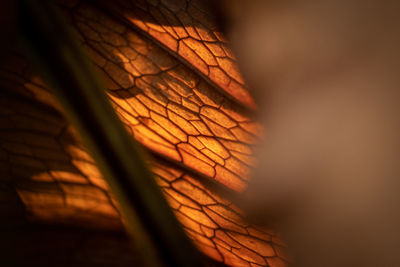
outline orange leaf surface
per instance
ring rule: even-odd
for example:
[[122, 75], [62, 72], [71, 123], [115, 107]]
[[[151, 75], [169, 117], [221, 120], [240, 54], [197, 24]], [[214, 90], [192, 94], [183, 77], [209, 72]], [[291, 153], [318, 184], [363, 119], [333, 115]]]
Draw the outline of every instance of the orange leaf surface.
[[[259, 229], [245, 222], [241, 210], [201, 181], [205, 179], [216, 181], [225, 187], [240, 192], [245, 188], [250, 168], [254, 163], [252, 148], [257, 142], [261, 127], [251, 116], [255, 105], [243, 81], [228, 43], [212, 21], [211, 13], [201, 1], [143, 1], [104, 1], [102, 10], [84, 2], [62, 7], [80, 42], [106, 83], [109, 98], [126, 129], [154, 156], [151, 160], [152, 170], [171, 207], [188, 234], [205, 254], [218, 261], [234, 266], [286, 266], [281, 243], [274, 232]], [[0, 167], [3, 191], [10, 190], [10, 198], [21, 206], [21, 213], [8, 217], [25, 223], [45, 224], [93, 228], [100, 230], [119, 231], [123, 229], [123, 221], [118, 206], [90, 155], [86, 151], [73, 129], [63, 115], [63, 111], [46, 87], [20, 56], [14, 52], [0, 68], [0, 83], [4, 91], [0, 106]]]

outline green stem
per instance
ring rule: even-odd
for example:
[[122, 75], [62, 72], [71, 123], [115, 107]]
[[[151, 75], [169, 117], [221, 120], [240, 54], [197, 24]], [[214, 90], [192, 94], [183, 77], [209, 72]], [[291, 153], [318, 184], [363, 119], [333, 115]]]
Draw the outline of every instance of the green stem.
[[47, 83], [52, 89], [55, 95], [62, 105], [67, 116], [79, 132], [86, 146], [97, 163], [110, 187], [112, 192], [116, 197], [127, 220], [128, 231], [137, 242], [137, 246], [143, 249], [144, 258], [151, 265], [160, 266], [204, 266], [203, 258], [185, 234], [166, 201], [146, 165], [143, 157], [143, 153], [132, 137], [127, 133], [104, 93], [105, 89], [92, 68], [91, 64], [84, 54], [56, 8], [48, 1], [26, 0], [20, 0], [20, 20], [19, 31], [21, 42], [32, 62]]

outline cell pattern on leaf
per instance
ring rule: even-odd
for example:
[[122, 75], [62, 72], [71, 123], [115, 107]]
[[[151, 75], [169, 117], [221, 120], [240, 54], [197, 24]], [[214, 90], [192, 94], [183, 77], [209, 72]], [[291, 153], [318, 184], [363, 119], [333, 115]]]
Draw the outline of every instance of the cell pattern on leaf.
[[[156, 179], [175, 214], [189, 236], [206, 255], [232, 266], [287, 266], [285, 247], [275, 231], [258, 228], [245, 222], [241, 210], [204, 183], [204, 179], [213, 180], [230, 189], [240, 192], [245, 188], [250, 168], [256, 163], [251, 148], [257, 144], [261, 128], [251, 114], [252, 103], [242, 96], [248, 92], [225, 39], [216, 29], [205, 6], [199, 1], [150, 1], [114, 1], [110, 8], [111, 15], [84, 2], [61, 7], [79, 41], [105, 82], [109, 99], [129, 133], [156, 157], [151, 158], [150, 165]], [[0, 83], [6, 94], [0, 100], [0, 151], [1, 191], [10, 192], [10, 199], [23, 205], [19, 219], [28, 222], [95, 228], [102, 230], [123, 230], [124, 222], [116, 202], [95, 163], [83, 145], [74, 129], [64, 117], [63, 110], [46, 86], [18, 53], [11, 54], [7, 64], [0, 65]]]

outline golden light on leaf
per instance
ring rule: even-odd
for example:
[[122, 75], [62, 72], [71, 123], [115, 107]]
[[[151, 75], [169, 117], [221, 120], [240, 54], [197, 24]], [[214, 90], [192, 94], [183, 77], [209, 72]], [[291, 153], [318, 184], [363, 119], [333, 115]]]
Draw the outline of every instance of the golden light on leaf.
[[[262, 127], [250, 117], [254, 104], [240, 74], [227, 42], [213, 23], [206, 7], [201, 5], [200, 1], [162, 1], [155, 4], [144, 1], [116, 1], [104, 3], [111, 15], [103, 13], [89, 4], [77, 3], [73, 8], [63, 7], [64, 11], [91, 60], [103, 76], [108, 88], [107, 94], [121, 120], [134, 138], [155, 155], [151, 163], [153, 172], [171, 207], [188, 234], [206, 255], [232, 266], [285, 266], [285, 256], [281, 253], [283, 245], [276, 236], [276, 232], [262, 230], [246, 223], [240, 210], [227, 200], [202, 183], [200, 177], [214, 180], [231, 189], [240, 192], [245, 188], [249, 169], [254, 163], [251, 146], [256, 144]], [[0, 78], [3, 87], [12, 91], [15, 96], [2, 99], [0, 109], [3, 115], [0, 130], [2, 170], [7, 181], [11, 181], [23, 203], [28, 221], [42, 223], [93, 227], [112, 230], [122, 229], [123, 225], [118, 207], [94, 162], [62, 114], [62, 110], [45, 87], [19, 56], [14, 55], [1, 67]]]
[[172, 52], [176, 54], [195, 68], [203, 75], [233, 98], [247, 106], [254, 108], [255, 104], [248, 91], [235, 62], [235, 59], [229, 47], [225, 38], [217, 28], [205, 2], [201, 1], [163, 1], [159, 2], [145, 1], [126, 1], [122, 0], [110, 4], [106, 1], [102, 1], [105, 6], [118, 17], [124, 19], [141, 30], [145, 31], [148, 35], [159, 42]]

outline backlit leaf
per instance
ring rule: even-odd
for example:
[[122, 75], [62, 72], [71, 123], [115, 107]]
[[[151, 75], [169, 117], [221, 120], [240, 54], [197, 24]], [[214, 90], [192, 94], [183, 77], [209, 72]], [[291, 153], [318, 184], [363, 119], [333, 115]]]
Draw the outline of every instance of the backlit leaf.
[[[259, 229], [245, 222], [241, 211], [207, 184], [205, 180], [215, 181], [230, 190], [240, 192], [245, 188], [250, 168], [255, 162], [252, 156], [252, 146], [256, 144], [261, 128], [250, 112], [256, 107], [239, 72], [229, 45], [213, 21], [211, 13], [202, 1], [147, 1], [103, 1], [97, 8], [95, 4], [82, 2], [61, 6], [82, 45], [107, 84], [107, 94], [119, 117], [133, 137], [152, 153], [152, 170], [170, 205], [187, 233], [205, 254], [218, 261], [234, 266], [286, 266], [281, 244], [275, 232]], [[64, 118], [62, 109], [47, 88], [19, 55], [14, 52], [0, 68], [0, 83], [3, 90], [0, 107], [0, 163], [2, 191], [16, 192], [11, 196], [22, 201], [21, 213], [7, 217], [11, 222], [59, 225], [102, 230], [122, 231], [123, 220], [116, 203], [95, 163], [81, 143], [70, 123]]]

